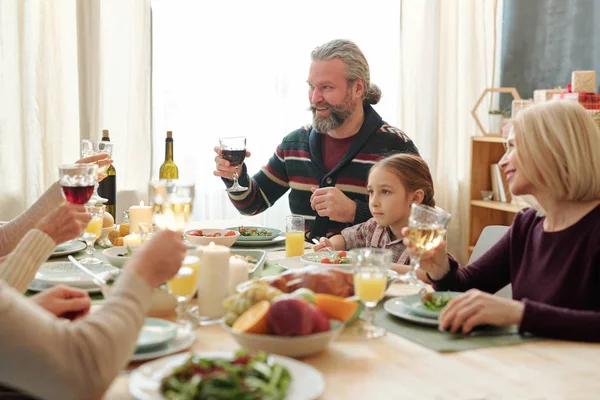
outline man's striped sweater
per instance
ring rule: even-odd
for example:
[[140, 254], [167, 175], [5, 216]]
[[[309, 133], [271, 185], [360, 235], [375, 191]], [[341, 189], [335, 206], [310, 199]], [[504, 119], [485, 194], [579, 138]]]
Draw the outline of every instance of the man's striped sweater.
[[[364, 104], [365, 118], [363, 124], [351, 144], [349, 149], [335, 168], [330, 171], [325, 170], [323, 158], [328, 156], [321, 152], [321, 135], [310, 126], [293, 131], [284, 138], [267, 164], [250, 179], [245, 163], [239, 179], [240, 184], [249, 187], [247, 191], [228, 194], [232, 203], [242, 214], [253, 215], [263, 212], [291, 188], [289, 199], [291, 212], [295, 215], [303, 215], [306, 220], [306, 229], [308, 238], [335, 235], [346, 227], [367, 221], [371, 216], [368, 205], [368, 197], [366, 188], [369, 169], [379, 160], [389, 155], [397, 153], [419, 153], [411, 140], [400, 130], [386, 123], [370, 105]], [[357, 204], [355, 218], [352, 224], [343, 223], [331, 220], [327, 217], [321, 217], [310, 207], [311, 187], [332, 187], [336, 187]], [[232, 181], [223, 179], [227, 186], [231, 187]]]

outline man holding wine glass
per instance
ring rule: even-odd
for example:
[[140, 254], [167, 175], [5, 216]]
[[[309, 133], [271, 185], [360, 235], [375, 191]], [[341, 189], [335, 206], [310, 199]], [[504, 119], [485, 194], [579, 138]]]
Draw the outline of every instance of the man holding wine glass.
[[369, 66], [363, 53], [353, 42], [345, 40], [334, 40], [317, 47], [312, 53], [312, 62], [309, 73], [308, 82], [310, 109], [313, 115], [313, 125], [294, 130], [284, 138], [267, 164], [251, 178], [243, 161], [251, 153], [245, 150], [245, 137], [243, 146], [239, 144], [233, 148], [225, 146], [222, 139], [221, 146], [214, 149], [217, 154], [215, 175], [221, 177], [227, 186], [230, 200], [241, 213], [253, 215], [264, 211], [273, 204], [290, 188], [290, 208], [293, 214], [304, 216], [310, 238], [328, 236], [338, 233], [345, 227], [363, 222], [371, 218], [366, 189], [366, 181], [369, 169], [379, 159], [395, 153], [419, 153], [412, 142], [402, 131], [387, 124], [370, 105], [378, 103], [381, 96], [380, 88], [370, 82]]

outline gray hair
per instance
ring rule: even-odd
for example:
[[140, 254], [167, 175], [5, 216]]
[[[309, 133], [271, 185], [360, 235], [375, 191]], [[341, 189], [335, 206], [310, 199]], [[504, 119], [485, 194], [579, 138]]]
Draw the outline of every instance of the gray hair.
[[358, 79], [364, 80], [365, 89], [363, 96], [363, 100], [370, 104], [377, 104], [381, 97], [381, 91], [378, 86], [370, 83], [370, 71], [368, 63], [363, 53], [357, 45], [353, 42], [348, 40], [336, 39], [319, 46], [312, 51], [311, 55], [312, 61], [326, 61], [337, 58], [343, 61], [346, 67], [346, 78], [349, 83], [353, 83]]

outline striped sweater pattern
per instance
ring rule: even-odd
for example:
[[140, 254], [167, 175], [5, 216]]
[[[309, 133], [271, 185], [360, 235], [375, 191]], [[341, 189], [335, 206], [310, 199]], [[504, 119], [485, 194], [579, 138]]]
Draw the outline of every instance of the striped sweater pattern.
[[[407, 153], [418, 154], [417, 148], [404, 132], [386, 123], [369, 104], [364, 104], [365, 120], [347, 152], [333, 169], [327, 172], [322, 159], [328, 155], [321, 152], [321, 134], [308, 126], [293, 131], [284, 138], [267, 164], [251, 178], [244, 163], [239, 180], [240, 184], [248, 187], [248, 191], [228, 193], [232, 203], [243, 215], [253, 215], [263, 212], [289, 190], [290, 211], [295, 215], [305, 216], [307, 238], [330, 236], [338, 233], [346, 227], [367, 221], [371, 216], [368, 205], [367, 182], [368, 173], [373, 164], [384, 157], [398, 153]], [[357, 204], [355, 219], [349, 224], [331, 220], [327, 217], [321, 217], [311, 208], [310, 199], [313, 187], [334, 187], [340, 190]], [[230, 180], [222, 179], [229, 188], [233, 184]]]

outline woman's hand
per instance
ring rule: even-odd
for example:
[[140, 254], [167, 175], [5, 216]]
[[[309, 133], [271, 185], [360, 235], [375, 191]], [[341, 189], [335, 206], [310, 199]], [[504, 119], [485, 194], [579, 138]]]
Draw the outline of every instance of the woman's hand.
[[88, 213], [83, 205], [66, 203], [54, 209], [41, 220], [35, 227], [51, 237], [57, 245], [66, 241], [80, 237], [91, 219], [91, 214]]
[[91, 304], [91, 300], [89, 296], [85, 291], [61, 285], [57, 285], [31, 297], [31, 299], [40, 306], [56, 316], [73, 320], [79, 319], [88, 314]]
[[[76, 164], [91, 164], [93, 163], [97, 164], [99, 169], [108, 166], [114, 161], [110, 159], [108, 154], [99, 154], [97, 155], [91, 156], [83, 158], [77, 161]], [[103, 173], [98, 173], [97, 181], [99, 182], [103, 180], [107, 175]]]
[[319, 243], [313, 246], [313, 251], [315, 252], [322, 251], [326, 251], [328, 247], [329, 249], [334, 250], [334, 248], [333, 244], [328, 238], [322, 237], [321, 236]]
[[145, 281], [150, 287], [154, 288], [162, 284], [170, 279], [179, 271], [187, 251], [187, 247], [184, 242], [181, 233], [166, 230], [158, 233], [134, 255], [130, 265], [135, 271], [137, 275]]
[[524, 302], [506, 299], [483, 292], [476, 289], [471, 289], [464, 294], [451, 300], [448, 305], [442, 312], [439, 318], [439, 327], [444, 330], [448, 330], [453, 333], [458, 332], [462, 327], [462, 334], [468, 334], [475, 326], [485, 324], [498, 326], [519, 325], [522, 321], [524, 309]]
[[[430, 250], [422, 254], [420, 260], [420, 268], [430, 276], [434, 280], [440, 280], [449, 272], [450, 268], [446, 246], [446, 242], [442, 240], [437, 247]], [[409, 228], [406, 227], [402, 229], [402, 234], [404, 237], [403, 242], [409, 253], [411, 259], [418, 256], [418, 251], [414, 245], [408, 237], [409, 232]]]

